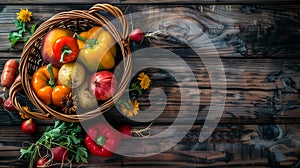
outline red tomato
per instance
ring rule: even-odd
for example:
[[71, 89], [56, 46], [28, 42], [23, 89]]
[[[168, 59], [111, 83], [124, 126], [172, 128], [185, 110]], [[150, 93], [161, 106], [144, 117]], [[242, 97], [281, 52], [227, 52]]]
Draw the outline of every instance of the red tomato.
[[76, 60], [79, 52], [79, 47], [76, 39], [68, 36], [62, 36], [56, 40], [53, 46], [53, 51], [55, 59], [62, 63], [68, 63], [72, 62]]

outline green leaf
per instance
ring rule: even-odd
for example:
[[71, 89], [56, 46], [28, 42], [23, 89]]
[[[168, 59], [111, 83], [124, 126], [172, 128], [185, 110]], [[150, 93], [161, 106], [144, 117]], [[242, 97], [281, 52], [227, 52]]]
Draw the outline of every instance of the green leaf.
[[38, 23], [36, 23], [32, 25], [30, 32], [32, 35], [35, 31]]
[[15, 27], [19, 29], [20, 26], [21, 28], [19, 20], [15, 19], [13, 22], [15, 26]]
[[136, 90], [138, 93], [140, 97], [142, 94], [142, 89], [138, 87], [136, 89]]
[[125, 101], [123, 99], [119, 99], [117, 102], [117, 104], [121, 104]]
[[18, 20], [14, 20], [13, 23], [14, 21], [15, 26], [18, 30], [22, 30], [26, 31], [26, 23]]
[[19, 36], [23, 37], [23, 33], [27, 32], [25, 31], [27, 30], [21, 29], [20, 28], [18, 32]]
[[54, 128], [57, 128], [60, 123], [59, 120], [56, 120], [54, 124]]
[[79, 155], [77, 153], [75, 156], [75, 160], [77, 163], [81, 161], [79, 160], [81, 160]]
[[141, 97], [142, 93], [142, 89], [140, 87], [139, 82], [136, 82], [131, 84], [131, 89], [136, 90]]
[[80, 126], [78, 125], [74, 126], [74, 128], [72, 130], [72, 132], [77, 133], [81, 132], [82, 130]]
[[67, 142], [62, 142], [60, 143], [59, 144], [59, 145], [64, 147], [68, 146], [69, 143]]
[[30, 38], [30, 36], [26, 36], [24, 39], [24, 44], [26, 44]]
[[133, 82], [131, 85], [131, 88], [135, 88], [136, 86], [135, 82], [134, 84]]
[[19, 159], [23, 159], [22, 158], [28, 161], [29, 161], [32, 155], [33, 155], [32, 146], [31, 146], [27, 149], [20, 149], [20, 151], [21, 155], [20, 155]]
[[10, 48], [11, 48], [17, 43], [18, 39], [11, 39], [10, 42]]
[[9, 34], [9, 38], [13, 38], [20, 39], [22, 38], [22, 34], [21, 34], [17, 32], [13, 32]]
[[34, 144], [30, 145], [27, 149], [20, 149], [20, 151], [21, 155], [20, 155], [19, 159], [23, 159], [22, 158], [28, 161], [29, 161], [33, 158], [36, 158], [35, 154], [36, 156], [37, 146]]
[[[39, 146], [43, 146], [47, 148], [50, 148], [59, 145], [66, 148], [70, 153], [71, 158], [75, 158], [76, 162], [82, 162], [87, 163], [88, 154], [87, 152], [87, 148], [85, 147], [84, 140], [82, 137], [83, 134], [81, 126], [78, 124], [73, 123], [69, 123], [57, 120], [55, 122], [53, 127], [47, 127], [46, 130], [42, 136], [38, 141], [36, 144], [39, 144]], [[37, 156], [37, 148], [29, 148], [27, 149], [21, 149], [20, 152], [21, 152], [21, 156], [19, 157], [26, 157], [30, 162], [30, 164], [35, 163], [36, 160], [32, 160], [34, 159], [38, 159], [34, 156]]]
[[88, 155], [87, 150], [85, 147], [78, 147], [76, 153], [75, 159], [77, 163], [81, 161], [80, 160], [84, 163], [85, 163], [89, 162], [87, 160]]
[[67, 137], [67, 141], [70, 145], [71, 143], [71, 138], [69, 137]]
[[72, 140], [74, 143], [75, 144], [79, 144], [80, 143], [80, 139], [79, 141], [74, 135], [72, 136], [70, 136]]
[[18, 34], [20, 33], [15, 32], [11, 32], [10, 34], [9, 32], [8, 38], [10, 42], [10, 47], [12, 48], [21, 38], [22, 40], [22, 35]]
[[125, 105], [127, 109], [130, 109], [130, 107], [128, 103], [129, 102], [124, 102], [124, 106]]
[[62, 134], [61, 133], [60, 129], [53, 129], [53, 130], [49, 132], [49, 136], [52, 137], [58, 137]]
[[78, 149], [84, 157], [87, 157], [88, 156], [87, 149], [84, 147], [79, 147]]
[[81, 157], [81, 161], [84, 163], [88, 163], [88, 159], [87, 161], [86, 157]]

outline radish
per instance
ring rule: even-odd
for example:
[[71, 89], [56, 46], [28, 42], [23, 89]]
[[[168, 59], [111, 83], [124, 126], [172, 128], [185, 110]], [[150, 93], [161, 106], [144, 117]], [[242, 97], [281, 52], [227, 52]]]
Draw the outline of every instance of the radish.
[[138, 43], [142, 42], [144, 38], [144, 34], [142, 30], [140, 29], [134, 29], [130, 34], [130, 39], [135, 42], [139, 42]]
[[124, 125], [126, 124], [122, 125], [119, 127], [119, 130], [122, 134], [122, 138], [125, 139], [129, 139], [132, 135], [132, 128], [128, 125]]
[[49, 168], [50, 167], [49, 164], [49, 159], [44, 157], [41, 158], [40, 157], [36, 163], [36, 167]]
[[52, 156], [54, 161], [58, 162], [62, 162], [64, 160], [68, 160], [69, 155], [69, 151], [65, 148], [61, 146], [56, 146], [58, 147], [51, 148], [51, 150]]
[[21, 126], [21, 130], [26, 134], [31, 134], [35, 132], [36, 130], [36, 125], [34, 121], [30, 118], [30, 119], [27, 120], [23, 122]]
[[10, 99], [6, 99], [4, 103], [4, 108], [9, 111], [14, 111], [15, 109]]

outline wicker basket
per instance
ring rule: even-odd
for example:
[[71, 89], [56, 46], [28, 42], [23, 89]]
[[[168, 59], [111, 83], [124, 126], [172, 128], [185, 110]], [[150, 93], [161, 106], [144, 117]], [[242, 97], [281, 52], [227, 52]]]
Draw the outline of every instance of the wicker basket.
[[[60, 12], [41, 24], [24, 47], [20, 61], [19, 71], [21, 76], [21, 82], [14, 83], [10, 90], [10, 98], [16, 109], [33, 118], [41, 120], [47, 120], [56, 118], [68, 122], [76, 122], [91, 119], [96, 117], [111, 109], [114, 104], [114, 101], [118, 99], [124, 92], [129, 81], [131, 72], [131, 64], [129, 40], [128, 36], [129, 32], [128, 28], [127, 21], [120, 9], [114, 6], [107, 4], [96, 4], [88, 10], [74, 10], [66, 12]], [[104, 102], [96, 109], [80, 114], [67, 115], [61, 112], [52, 107], [46, 105], [37, 98], [31, 87], [30, 82], [34, 71], [44, 64], [40, 51], [41, 45], [41, 41], [47, 32], [54, 28], [60, 27], [67, 28], [76, 32], [86, 31], [93, 26], [103, 26], [113, 37], [119, 46], [120, 48], [122, 59], [126, 57], [128, 58], [123, 60], [124, 72], [122, 72], [122, 76], [118, 85], [118, 89], [114, 97]], [[25, 111], [22, 107], [21, 102], [18, 98], [18, 94], [22, 89], [32, 104], [36, 107], [37, 111]], [[118, 27], [110, 22], [109, 19], [102, 15], [103, 12], [110, 14], [117, 18], [120, 23], [121, 28]]]

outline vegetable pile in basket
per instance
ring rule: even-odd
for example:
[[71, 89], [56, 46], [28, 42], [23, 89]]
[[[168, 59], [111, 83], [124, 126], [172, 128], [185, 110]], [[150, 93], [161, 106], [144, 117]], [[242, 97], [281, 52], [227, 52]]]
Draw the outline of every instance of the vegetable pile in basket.
[[[111, 71], [115, 64], [116, 48], [114, 39], [107, 31], [100, 27], [93, 27], [85, 32], [77, 33], [65, 28], [55, 28], [49, 31], [44, 37], [42, 41], [41, 50], [42, 58], [47, 65], [41, 67], [34, 72], [31, 82], [31, 86], [34, 92], [41, 101], [47, 105], [53, 105], [65, 114], [75, 114], [77, 106], [84, 109], [89, 109], [97, 106], [97, 101], [102, 101], [111, 98], [117, 89], [117, 81], [115, 76]], [[88, 80], [88, 84], [84, 82]], [[90, 100], [94, 98], [94, 102]]]

